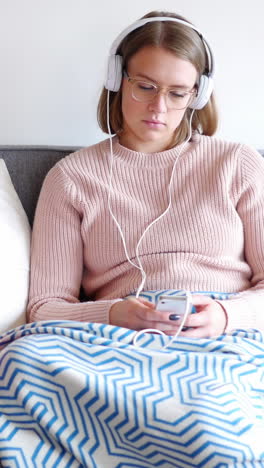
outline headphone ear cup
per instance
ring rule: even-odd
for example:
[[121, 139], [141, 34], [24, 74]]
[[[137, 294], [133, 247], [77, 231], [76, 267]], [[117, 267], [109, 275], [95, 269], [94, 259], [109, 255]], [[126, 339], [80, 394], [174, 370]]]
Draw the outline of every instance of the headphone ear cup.
[[203, 108], [208, 102], [212, 93], [213, 89], [213, 82], [212, 78], [205, 75], [201, 75], [198, 91], [196, 98], [192, 101], [189, 107], [192, 109], [194, 109], [198, 110]]
[[111, 91], [117, 92], [120, 88], [122, 79], [122, 56], [118, 55], [110, 55], [108, 59], [107, 74], [105, 82], [105, 88]]

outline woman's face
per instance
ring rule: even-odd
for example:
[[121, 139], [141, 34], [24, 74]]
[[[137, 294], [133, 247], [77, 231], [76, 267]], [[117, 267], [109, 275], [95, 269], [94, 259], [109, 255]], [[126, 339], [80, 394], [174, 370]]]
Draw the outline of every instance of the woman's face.
[[[182, 120], [186, 109], [178, 110], [167, 107], [167, 100], [166, 93], [162, 92], [158, 93], [151, 102], [139, 102], [132, 97], [132, 84], [124, 76], [122, 84], [122, 98], [123, 130], [119, 136], [119, 140], [122, 145], [135, 151], [150, 153], [163, 151], [170, 147], [175, 131]], [[197, 72], [194, 66], [189, 62], [179, 58], [169, 51], [162, 48], [158, 48], [150, 46], [146, 46], [141, 49], [130, 59], [127, 69], [128, 76], [164, 87], [182, 87], [187, 91], [191, 91], [194, 87], [197, 77]]]

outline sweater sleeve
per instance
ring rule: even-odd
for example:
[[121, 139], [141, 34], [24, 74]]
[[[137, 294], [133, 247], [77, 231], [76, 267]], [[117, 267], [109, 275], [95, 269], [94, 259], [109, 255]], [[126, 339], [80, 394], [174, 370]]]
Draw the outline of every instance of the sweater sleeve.
[[28, 309], [27, 314], [28, 321], [55, 320], [70, 320], [105, 323], [109, 323], [109, 310], [112, 304], [121, 299], [99, 301], [79, 302], [79, 295], [83, 271], [83, 241], [81, 233], [82, 204], [78, 197], [76, 187], [58, 163], [47, 175], [41, 191], [35, 215], [32, 238], [31, 255], [31, 274]]
[[250, 328], [264, 330], [264, 160], [259, 153], [243, 145], [238, 163], [240, 169], [237, 176], [236, 186], [241, 188], [238, 201], [236, 208], [243, 224], [244, 236], [244, 255], [247, 262], [251, 269], [251, 287], [247, 290], [235, 295], [232, 299], [220, 301], [226, 311], [228, 319], [227, 332], [240, 328], [246, 329]]

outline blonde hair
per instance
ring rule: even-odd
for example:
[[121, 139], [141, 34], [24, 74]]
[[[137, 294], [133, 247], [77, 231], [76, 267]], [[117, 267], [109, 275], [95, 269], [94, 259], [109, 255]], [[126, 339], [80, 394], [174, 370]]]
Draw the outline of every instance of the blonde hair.
[[[153, 21], [129, 33], [122, 41], [118, 48], [117, 53], [123, 57], [123, 69], [127, 69], [128, 63], [132, 56], [137, 53], [140, 49], [146, 46], [160, 47], [173, 53], [180, 58], [189, 61], [196, 68], [199, 77], [204, 73], [208, 72], [207, 56], [203, 42], [196, 31], [183, 24], [172, 22]], [[199, 110], [195, 110], [192, 119], [192, 129], [209, 136], [213, 135], [216, 131], [218, 123], [218, 116], [213, 92], [206, 106]], [[122, 131], [123, 124], [122, 103], [122, 89], [117, 92], [110, 91], [109, 100], [109, 117], [111, 133], [118, 133]], [[189, 121], [190, 115], [192, 110], [187, 108], [180, 124], [175, 131], [174, 139], [172, 142], [171, 147], [181, 143], [188, 137]], [[108, 134], [107, 119], [107, 89], [103, 88], [99, 101], [97, 111], [97, 117], [100, 128]], [[160, 11], [154, 11], [145, 15], [143, 18], [159, 16], [171, 17], [187, 21], [184, 17], [172, 13]]]

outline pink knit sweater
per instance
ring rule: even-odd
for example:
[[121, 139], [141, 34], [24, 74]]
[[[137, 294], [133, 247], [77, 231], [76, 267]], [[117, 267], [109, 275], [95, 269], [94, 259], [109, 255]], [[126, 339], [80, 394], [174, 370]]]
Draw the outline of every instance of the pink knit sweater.
[[[246, 146], [196, 134], [183, 150], [177, 162], [173, 183], [172, 206], [168, 213], [149, 230], [142, 242], [139, 252], [142, 263], [147, 275], [144, 290], [175, 289], [184, 289], [196, 291], [240, 292], [233, 298], [222, 302], [228, 316], [228, 331], [237, 328], [258, 328], [264, 330], [264, 160], [257, 152]], [[109, 213], [107, 203], [109, 175], [109, 139], [100, 143], [72, 154], [59, 162], [49, 173], [44, 183], [36, 212], [33, 233], [30, 299], [28, 311], [29, 321], [56, 319], [63, 319], [108, 323], [108, 311], [117, 298], [122, 298], [137, 290], [141, 280], [141, 273], [127, 261], [119, 233]], [[111, 195], [111, 206], [124, 232], [130, 258], [135, 261], [135, 247], [142, 233], [149, 223], [163, 212], [168, 203], [168, 186], [174, 161], [182, 146], [155, 154], [138, 153], [121, 146], [116, 136], [113, 141], [114, 158], [113, 181], [113, 191]], [[86, 293], [95, 301], [79, 303], [78, 298], [81, 283]]]

